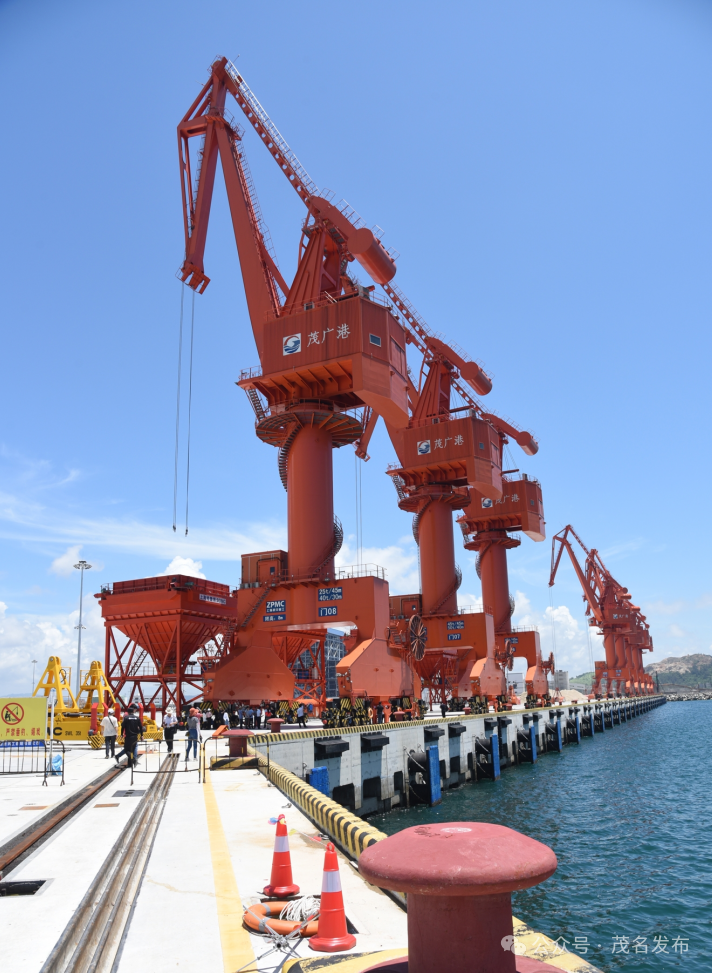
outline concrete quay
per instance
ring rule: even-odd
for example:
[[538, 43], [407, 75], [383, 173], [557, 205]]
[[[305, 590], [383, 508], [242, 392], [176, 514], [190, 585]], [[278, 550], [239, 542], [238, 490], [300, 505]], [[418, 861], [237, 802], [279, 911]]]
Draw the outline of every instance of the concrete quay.
[[[124, 973], [143, 967], [159, 971], [204, 968], [230, 973], [279, 969], [288, 952], [274, 950], [270, 939], [247, 930], [242, 921], [243, 909], [262, 900], [262, 888], [269, 882], [275, 829], [270, 821], [283, 813], [287, 823], [294, 879], [303, 894], [318, 895], [321, 889], [325, 842], [331, 835], [290, 799], [289, 787], [279, 788], [259, 770], [202, 772], [201, 763], [183, 760], [183, 741], [178, 738], [179, 769], [172, 774], [159, 825], [147, 851], [147, 860], [131, 899], [127, 922], [108, 970]], [[79, 915], [86, 892], [105, 869], [111, 853], [156, 777], [147, 754], [140, 764], [132, 784], [127, 770], [120, 774], [0, 881], [0, 959], [3, 967], [21, 973], [56, 973], [61, 967], [47, 962], [66, 927]], [[399, 903], [365, 881], [358, 872], [357, 856], [339, 851], [339, 865], [347, 918], [356, 934], [356, 945], [344, 955], [317, 954], [301, 939], [291, 955], [297, 962], [293, 969], [314, 970], [343, 956], [353, 960], [352, 970], [365, 968], [361, 955], [403, 956], [407, 943], [406, 914]], [[53, 777], [44, 788], [40, 776], [0, 776], [0, 844], [5, 845], [31, 822], [81, 788], [103, 776], [109, 764], [102, 752], [80, 748], [67, 751], [66, 787]], [[544, 960], [557, 969], [596, 973], [581, 957], [558, 950], [555, 943], [514, 919], [516, 953]], [[5, 894], [9, 882], [39, 883], [36, 894]], [[317, 801], [328, 800], [303, 782], [294, 780]], [[379, 833], [362, 822], [370, 843], [379, 839]], [[77, 973], [90, 967], [68, 966]], [[226, 742], [219, 743], [221, 753], [227, 753]]]
[[[417, 803], [436, 803], [442, 790], [498, 777], [502, 771], [524, 762], [536, 762], [542, 756], [615, 729], [665, 703], [664, 695], [615, 700], [604, 700], [578, 706], [565, 706], [474, 715], [452, 714], [442, 718], [333, 729], [287, 730], [274, 735], [257, 731], [250, 741], [256, 752], [303, 780], [308, 780], [343, 807], [361, 817]], [[326, 773], [313, 775], [314, 768], [326, 768]]]

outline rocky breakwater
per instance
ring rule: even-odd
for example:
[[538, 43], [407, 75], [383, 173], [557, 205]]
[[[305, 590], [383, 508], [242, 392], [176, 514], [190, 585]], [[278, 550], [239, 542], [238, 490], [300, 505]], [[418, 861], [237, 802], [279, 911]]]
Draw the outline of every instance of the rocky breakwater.
[[671, 693], [667, 692], [665, 694], [667, 701], [672, 702], [694, 701], [703, 700], [712, 700], [712, 691], [691, 691], [682, 693], [675, 692]]

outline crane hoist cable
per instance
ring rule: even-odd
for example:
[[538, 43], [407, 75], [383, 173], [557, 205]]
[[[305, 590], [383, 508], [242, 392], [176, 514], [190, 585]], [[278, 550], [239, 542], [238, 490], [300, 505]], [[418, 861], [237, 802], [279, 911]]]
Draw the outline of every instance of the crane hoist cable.
[[179, 445], [180, 413], [181, 387], [183, 333], [184, 298], [185, 290], [185, 285], [181, 283], [181, 294], [179, 328], [178, 355], [177, 384], [176, 413], [175, 453], [174, 462], [174, 486], [173, 509], [173, 521], [172, 530], [176, 533], [177, 507], [178, 479]]
[[588, 624], [588, 620], [586, 617], [585, 622], [587, 635], [589, 655], [589, 659], [591, 667], [591, 672], [595, 674], [595, 665], [593, 655], [592, 643], [591, 639], [590, 630], [590, 625]]
[[354, 453], [355, 465], [355, 504], [356, 526], [356, 539], [355, 546], [356, 564], [360, 567], [362, 563], [363, 539], [363, 519], [362, 496], [361, 464], [356, 453]]
[[191, 319], [190, 344], [189, 369], [188, 421], [187, 448], [186, 487], [185, 535], [188, 535], [189, 501], [190, 463], [191, 427], [192, 395], [193, 359], [194, 338], [195, 296], [195, 290], [192, 294]]
[[553, 592], [550, 586], [549, 590], [550, 612], [552, 635], [552, 641], [554, 656], [556, 658], [557, 651], [556, 642], [555, 613], [553, 601]]

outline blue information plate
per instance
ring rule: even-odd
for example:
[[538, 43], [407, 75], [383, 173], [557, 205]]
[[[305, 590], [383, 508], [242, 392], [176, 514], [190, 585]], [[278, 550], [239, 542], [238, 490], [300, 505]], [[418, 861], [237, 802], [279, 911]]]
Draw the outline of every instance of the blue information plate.
[[318, 611], [319, 617], [332, 617], [337, 616], [337, 606], [327, 606], [325, 607], [319, 607]]
[[266, 602], [265, 611], [270, 614], [273, 613], [286, 612], [286, 602], [283, 598], [283, 600], [269, 600]]
[[329, 588], [324, 588], [318, 589], [318, 601], [328, 601], [341, 600], [343, 597], [343, 587], [331, 587]]
[[447, 621], [447, 630], [450, 631], [459, 630], [463, 630], [465, 626], [464, 620], [456, 620], [452, 621]]
[[286, 614], [272, 614], [263, 616], [263, 621], [265, 622], [286, 621]]

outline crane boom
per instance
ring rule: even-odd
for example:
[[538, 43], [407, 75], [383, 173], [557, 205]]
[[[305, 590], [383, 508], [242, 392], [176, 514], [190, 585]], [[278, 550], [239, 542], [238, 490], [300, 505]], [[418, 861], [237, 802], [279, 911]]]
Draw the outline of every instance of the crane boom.
[[[564, 548], [568, 552], [572, 565], [579, 580], [587, 603], [594, 617], [599, 624], [603, 622], [603, 614], [601, 610], [600, 600], [591, 586], [587, 577], [576, 558], [572, 545], [568, 538], [569, 533], [573, 535], [589, 556], [590, 553], [578, 536], [571, 525], [567, 525], [567, 527], [552, 538], [552, 558], [549, 585], [553, 587], [561, 558]], [[555, 553], [557, 541], [559, 545], [558, 553], [555, 558]]]
[[447, 357], [460, 373], [452, 379], [452, 386], [469, 406], [479, 415], [489, 420], [498, 431], [513, 438], [528, 455], [534, 455], [539, 448], [532, 434], [518, 429], [511, 423], [490, 412], [485, 414], [481, 405], [465, 386], [465, 382], [482, 396], [491, 392], [492, 381], [480, 364], [470, 359], [468, 355], [435, 335], [400, 288], [392, 282], [392, 275], [386, 280], [380, 280], [377, 275], [384, 266], [379, 249], [387, 253], [375, 237], [358, 253], [353, 249], [355, 236], [365, 230], [365, 224], [345, 202], [336, 207], [322, 194], [246, 81], [231, 61], [221, 58], [228, 80], [228, 87], [248, 121], [257, 133], [294, 189], [310, 211], [333, 222], [346, 237], [353, 255], [380, 285], [392, 303], [413, 344], [424, 355], [433, 350]]
[[230, 90], [252, 126], [260, 136], [299, 196], [307, 203], [311, 197], [319, 194], [318, 188], [287, 143], [259, 101], [233, 63], [223, 58], [225, 71], [232, 84]]
[[[178, 136], [185, 237], [185, 258], [179, 274], [182, 281], [202, 294], [210, 281], [204, 271], [204, 255], [218, 156], [221, 162], [248, 307], [258, 351], [262, 350], [262, 333], [267, 321], [279, 315], [281, 304], [278, 291], [286, 292], [287, 287], [265, 242], [261, 215], [246, 162], [241, 150], [242, 131], [225, 114], [225, 103], [229, 80], [219, 62], [213, 64], [210, 78], [178, 126]], [[190, 157], [190, 139], [202, 136], [202, 145], [194, 188]]]

